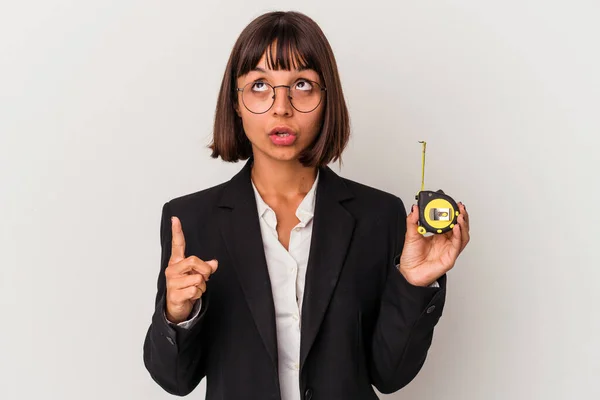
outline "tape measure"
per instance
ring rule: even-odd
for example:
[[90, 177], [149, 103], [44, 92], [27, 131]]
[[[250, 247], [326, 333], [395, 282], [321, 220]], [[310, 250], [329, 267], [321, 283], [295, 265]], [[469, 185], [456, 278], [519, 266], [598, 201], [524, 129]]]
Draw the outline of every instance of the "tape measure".
[[437, 192], [424, 190], [425, 159], [426, 145], [426, 141], [418, 141], [423, 144], [422, 163], [422, 180], [421, 189], [414, 198], [418, 201], [419, 215], [419, 223], [418, 232], [423, 235], [428, 232], [436, 234], [444, 233], [452, 230], [458, 219], [459, 211], [457, 204], [451, 197], [447, 195], [440, 189]]

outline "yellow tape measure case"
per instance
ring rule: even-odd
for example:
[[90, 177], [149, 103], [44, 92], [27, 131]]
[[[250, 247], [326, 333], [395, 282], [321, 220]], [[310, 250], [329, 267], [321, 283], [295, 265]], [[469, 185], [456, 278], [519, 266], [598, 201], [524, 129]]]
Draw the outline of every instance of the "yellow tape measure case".
[[418, 232], [423, 235], [427, 232], [440, 234], [452, 230], [458, 219], [459, 211], [457, 204], [452, 198], [447, 196], [441, 189], [435, 192], [431, 191], [421, 191], [417, 194], [416, 198], [419, 210], [419, 223]]

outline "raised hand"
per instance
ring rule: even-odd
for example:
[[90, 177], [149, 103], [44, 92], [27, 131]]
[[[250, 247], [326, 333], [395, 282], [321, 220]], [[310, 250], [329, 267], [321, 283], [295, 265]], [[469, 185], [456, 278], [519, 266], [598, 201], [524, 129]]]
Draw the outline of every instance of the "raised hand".
[[179, 323], [188, 319], [195, 302], [201, 297], [206, 290], [206, 283], [211, 275], [217, 270], [218, 264], [217, 260], [204, 261], [195, 256], [185, 257], [185, 238], [182, 230], [181, 221], [176, 217], [172, 217], [172, 250], [168, 265], [165, 271], [166, 281], [166, 316], [169, 321], [175, 323]]
[[456, 259], [466, 246], [470, 239], [469, 230], [469, 217], [463, 204], [459, 202], [459, 214], [457, 223], [452, 230], [443, 234], [436, 234], [426, 237], [417, 232], [419, 216], [418, 206], [414, 204], [411, 212], [407, 217], [407, 228], [404, 245], [400, 261], [400, 271], [408, 282], [416, 286], [427, 286], [433, 283], [454, 266]]

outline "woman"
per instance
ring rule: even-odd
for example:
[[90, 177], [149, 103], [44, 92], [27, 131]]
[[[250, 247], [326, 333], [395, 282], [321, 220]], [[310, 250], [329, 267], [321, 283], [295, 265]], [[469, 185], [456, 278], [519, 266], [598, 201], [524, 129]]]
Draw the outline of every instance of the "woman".
[[418, 210], [415, 205], [408, 216], [399, 197], [337, 176], [326, 164], [339, 159], [349, 137], [349, 119], [333, 53], [323, 33], [314, 21], [299, 12], [274, 12], [260, 16], [244, 29], [234, 46], [223, 78], [216, 113], [211, 155], [232, 162], [247, 160], [246, 165], [229, 182], [169, 201], [163, 206], [161, 226], [162, 253], [155, 312], [144, 345], [144, 362], [153, 379], [170, 394], [185, 395], [191, 392], [205, 375], [207, 379], [207, 399], [283, 399], [377, 399], [373, 387], [390, 394], [409, 383], [422, 367], [445, 302], [446, 275], [469, 240], [466, 210], [461, 203], [458, 224], [449, 233], [425, 237], [417, 233]]

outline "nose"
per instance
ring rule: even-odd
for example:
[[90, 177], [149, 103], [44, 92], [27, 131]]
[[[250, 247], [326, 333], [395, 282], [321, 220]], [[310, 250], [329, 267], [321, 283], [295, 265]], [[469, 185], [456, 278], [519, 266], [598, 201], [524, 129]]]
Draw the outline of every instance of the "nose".
[[[274, 88], [275, 94], [274, 96], [273, 113], [279, 115], [291, 115], [293, 108], [291, 104], [290, 87], [285, 85], [280, 85], [275, 87]], [[281, 89], [279, 93], [277, 93], [277, 88]]]

